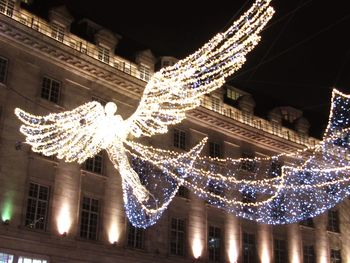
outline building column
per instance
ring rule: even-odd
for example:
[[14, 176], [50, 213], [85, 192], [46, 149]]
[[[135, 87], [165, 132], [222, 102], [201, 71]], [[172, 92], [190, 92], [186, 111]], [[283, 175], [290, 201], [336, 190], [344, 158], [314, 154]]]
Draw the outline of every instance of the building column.
[[81, 173], [79, 165], [75, 163], [66, 163], [62, 160], [60, 160], [57, 169], [55, 179], [53, 195], [52, 210], [52, 217], [53, 229], [56, 229], [57, 232], [62, 235], [75, 236], [78, 234], [79, 218], [79, 212], [81, 181]]
[[225, 242], [226, 256], [228, 260], [228, 262], [233, 263], [234, 263], [238, 262], [240, 251], [240, 239], [241, 241], [240, 232], [240, 226], [238, 218], [233, 215], [229, 213], [226, 213], [225, 224]]
[[288, 245], [288, 249], [289, 263], [301, 263], [302, 261], [302, 248], [300, 228], [298, 223], [294, 223], [286, 226], [287, 228], [287, 235], [288, 239], [287, 243]]
[[190, 253], [195, 259], [202, 258], [206, 258], [207, 254], [205, 250], [207, 245], [206, 244], [207, 236], [206, 238], [207, 232], [207, 216], [206, 209], [204, 201], [200, 199], [191, 193], [191, 206], [189, 216], [189, 223], [188, 225], [189, 229], [189, 233]]
[[257, 235], [257, 246], [258, 256], [260, 260], [259, 262], [264, 263], [268, 263], [273, 262], [272, 249], [272, 230], [271, 226], [262, 224], [258, 224]]
[[349, 217], [350, 213], [350, 201], [349, 199], [345, 199], [338, 207], [339, 214], [340, 230], [342, 243], [341, 241], [341, 252], [342, 262], [346, 262], [346, 263], [350, 262], [350, 221]]
[[121, 182], [121, 178], [119, 174], [111, 162], [108, 161], [106, 165], [106, 175], [107, 175], [105, 192], [104, 203], [104, 215], [103, 217], [104, 221], [103, 238], [112, 244], [124, 244], [125, 238], [125, 220], [123, 204], [123, 196]]
[[324, 214], [315, 218], [314, 217], [315, 231], [315, 235], [316, 241], [315, 246], [316, 262], [321, 263], [325, 263], [329, 262], [329, 246], [327, 230], [327, 213], [324, 213]]

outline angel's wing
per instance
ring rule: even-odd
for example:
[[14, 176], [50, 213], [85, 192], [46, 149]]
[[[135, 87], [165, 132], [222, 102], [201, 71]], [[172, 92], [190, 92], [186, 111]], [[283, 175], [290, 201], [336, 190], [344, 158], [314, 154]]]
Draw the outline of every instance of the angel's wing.
[[88, 158], [93, 156], [99, 152], [102, 148], [102, 143], [100, 136], [96, 136], [100, 128], [100, 120], [105, 117], [104, 107], [99, 102], [90, 102], [78, 107], [74, 110], [56, 114], [50, 114], [46, 116], [34, 116], [16, 107], [15, 113], [20, 120], [25, 124], [21, 126], [20, 130], [26, 137], [26, 142], [32, 146], [32, 150], [48, 156], [56, 154], [59, 159], [63, 158], [67, 161], [77, 161], [81, 163]]
[[245, 55], [256, 46], [260, 39], [259, 34], [274, 13], [273, 8], [269, 6], [270, 0], [256, 0], [252, 7], [230, 26], [228, 30], [218, 34], [195, 53], [180, 61], [173, 66], [165, 68], [154, 74], [146, 86], [138, 108], [132, 116], [127, 120], [129, 123], [130, 133], [137, 137], [142, 135], [149, 136], [159, 133], [166, 133], [168, 125], [181, 122], [185, 117], [185, 112], [196, 107], [200, 104], [200, 98], [203, 94], [208, 93], [222, 86], [226, 77], [232, 74], [240, 68], [245, 61]]

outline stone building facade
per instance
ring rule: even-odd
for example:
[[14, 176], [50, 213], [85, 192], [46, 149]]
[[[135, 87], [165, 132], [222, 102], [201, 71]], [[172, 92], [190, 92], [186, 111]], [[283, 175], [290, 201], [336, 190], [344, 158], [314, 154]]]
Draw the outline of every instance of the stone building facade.
[[[153, 72], [157, 60], [149, 50], [138, 52], [134, 63], [114, 54], [122, 37], [87, 20], [83, 21], [93, 34], [94, 38], [93, 44], [69, 32], [73, 18], [63, 6], [50, 11], [48, 21], [40, 18], [20, 7], [20, 3], [9, 0], [0, 0], [0, 216], [0, 262], [70, 263], [87, 262], [237, 262], [245, 263], [260, 262], [320, 263], [333, 262], [350, 262], [349, 201], [345, 201], [321, 216], [301, 223], [282, 226], [263, 225], [240, 219], [210, 205], [193, 195], [188, 189], [182, 188], [157, 224], [147, 229], [135, 229], [129, 224], [124, 212], [120, 177], [104, 152], [80, 165], [42, 156], [31, 151], [29, 146], [23, 143], [24, 137], [18, 132], [20, 124], [14, 114], [14, 108], [18, 107], [38, 115], [69, 110], [91, 100], [103, 102], [112, 101], [118, 105], [118, 111], [124, 119], [131, 115], [138, 105], [144, 87]], [[318, 142], [307, 134], [309, 124], [300, 111], [287, 106], [271, 110], [267, 121], [254, 115], [255, 102], [251, 94], [228, 86], [218, 91], [202, 98], [202, 106], [190, 112], [184, 122], [172, 128], [168, 134], [154, 137], [149, 140], [152, 145], [181, 152], [188, 150], [207, 135], [210, 141], [203, 151], [207, 155], [238, 158], [242, 156], [270, 156], [283, 152], [292, 152]], [[160, 65], [174, 63], [174, 57], [164, 57]], [[294, 124], [294, 130], [283, 126], [284, 120]]]

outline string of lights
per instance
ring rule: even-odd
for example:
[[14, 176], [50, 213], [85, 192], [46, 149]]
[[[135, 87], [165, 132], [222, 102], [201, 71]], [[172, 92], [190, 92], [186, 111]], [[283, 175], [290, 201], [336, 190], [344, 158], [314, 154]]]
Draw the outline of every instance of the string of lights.
[[[265, 158], [215, 159], [207, 157], [198, 157], [194, 155], [190, 164], [175, 152], [159, 149], [129, 141], [127, 143], [131, 157], [139, 159], [139, 167], [149, 167], [145, 170], [139, 170], [139, 175], [143, 178], [155, 176], [158, 184], [149, 183], [155, 193], [165, 188], [163, 183], [171, 182], [167, 187], [167, 198], [165, 203], [159, 195], [157, 204], [168, 205], [170, 199], [174, 197], [179, 186], [185, 186], [210, 204], [226, 210], [244, 218], [267, 224], [282, 224], [295, 222], [319, 215], [339, 202], [349, 195], [350, 169], [349, 147], [350, 139], [350, 97], [334, 89], [332, 96], [332, 106], [327, 129], [321, 142], [314, 147], [305, 149], [293, 154], [284, 154]], [[153, 224], [145, 217], [139, 226], [146, 226]], [[134, 210], [129, 207], [129, 213], [137, 215], [140, 208]], [[146, 215], [150, 212], [146, 209], [141, 207]], [[159, 175], [159, 170], [166, 174]], [[128, 191], [125, 195], [133, 195]]]
[[[174, 196], [179, 186], [188, 182], [184, 178], [189, 178], [196, 159], [203, 147], [205, 140], [201, 142], [185, 155], [174, 154], [168, 160], [163, 162], [151, 176], [145, 176], [147, 168], [152, 162], [140, 156], [134, 156], [135, 160], [130, 164], [125, 146], [129, 135], [136, 137], [166, 133], [169, 126], [180, 122], [186, 117], [185, 112], [199, 106], [201, 96], [222, 86], [226, 78], [238, 70], [245, 63], [245, 57], [258, 43], [260, 39], [259, 34], [271, 18], [274, 12], [273, 8], [269, 6], [271, 0], [256, 0], [250, 9], [246, 12], [224, 32], [218, 34], [197, 51], [173, 66], [162, 69], [153, 75], [146, 86], [139, 105], [134, 114], [125, 121], [120, 115], [116, 115], [117, 107], [114, 103], [108, 102], [104, 108], [99, 102], [90, 102], [80, 106], [73, 110], [60, 113], [52, 113], [46, 116], [36, 116], [17, 108], [14, 113], [24, 123], [19, 130], [26, 136], [26, 142], [32, 146], [32, 150], [47, 156], [54, 155], [68, 162], [76, 161], [81, 163], [105, 149], [122, 178], [123, 192], [123, 197], [127, 215], [133, 226], [146, 227], [155, 223]], [[141, 167], [134, 164], [141, 162]], [[161, 184], [162, 189], [158, 189]]]

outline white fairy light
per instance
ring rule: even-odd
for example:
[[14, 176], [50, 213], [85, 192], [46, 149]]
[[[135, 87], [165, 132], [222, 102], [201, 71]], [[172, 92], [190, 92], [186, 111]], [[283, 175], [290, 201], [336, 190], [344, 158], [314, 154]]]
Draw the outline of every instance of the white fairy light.
[[[99, 102], [90, 102], [78, 107], [74, 110], [61, 113], [52, 113], [46, 116], [36, 116], [19, 109], [14, 110], [17, 117], [24, 123], [20, 130], [26, 137], [26, 142], [32, 146], [32, 150], [48, 156], [53, 155], [68, 162], [76, 162], [81, 163], [105, 149], [122, 178], [124, 202], [129, 219], [134, 226], [145, 227], [155, 223], [175, 195], [176, 191], [181, 184], [190, 184], [186, 177], [203, 171], [193, 166], [206, 140], [198, 144], [188, 154], [170, 154], [168, 159], [160, 163], [144, 156], [145, 151], [139, 152], [139, 156], [135, 156], [140, 162], [154, 164], [164, 176], [159, 179], [170, 187], [156, 193], [152, 190], [160, 185], [155, 177], [152, 183], [140, 178], [145, 168], [133, 167], [129, 162], [125, 145], [130, 145], [134, 149], [143, 149], [126, 141], [129, 135], [137, 137], [166, 133], [169, 125], [177, 124], [185, 119], [187, 111], [199, 106], [201, 96], [221, 87], [224, 83], [226, 78], [238, 70], [246, 60], [246, 56], [260, 41], [260, 33], [275, 12], [269, 5], [272, 0], [256, 0], [250, 9], [246, 12], [224, 32], [216, 35], [199, 50], [170, 67], [165, 68], [154, 74], [147, 84], [139, 105], [135, 112], [130, 118], [123, 120], [121, 116], [116, 114], [117, 108], [114, 103], [108, 102], [104, 108]], [[281, 178], [274, 189], [279, 188], [284, 184]], [[195, 185], [191, 184], [199, 194], [202, 190]]]

